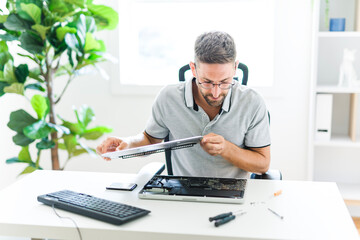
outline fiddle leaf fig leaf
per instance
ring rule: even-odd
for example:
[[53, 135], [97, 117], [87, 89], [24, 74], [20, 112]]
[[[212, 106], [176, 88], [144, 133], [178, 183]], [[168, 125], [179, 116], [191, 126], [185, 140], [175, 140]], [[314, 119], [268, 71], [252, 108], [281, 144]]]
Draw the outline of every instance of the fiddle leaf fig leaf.
[[109, 30], [115, 29], [118, 24], [118, 13], [110, 7], [102, 5], [89, 4], [88, 6], [88, 10], [93, 14], [93, 18], [95, 19], [96, 25], [98, 30], [108, 29]]
[[34, 25], [31, 28], [33, 29], [41, 36], [42, 40], [45, 40], [47, 31], [51, 28], [49, 27], [48, 27], [38, 24]]
[[9, 61], [13, 61], [13, 59], [11, 55], [8, 50], [8, 47], [6, 41], [0, 41], [0, 71], [4, 71], [5, 64], [9, 62]]
[[95, 115], [93, 111], [89, 106], [85, 105], [81, 106], [78, 113], [75, 109], [75, 114], [77, 115], [79, 123], [82, 124], [85, 129], [89, 123], [95, 118]]
[[70, 33], [75, 34], [77, 31], [77, 29], [72, 27], [65, 26], [63, 27], [58, 27], [56, 30], [56, 36], [59, 41], [63, 41], [65, 37], [66, 33]]
[[92, 149], [82, 142], [79, 142], [80, 146], [84, 149], [93, 157], [97, 157], [97, 155], [94, 149]]
[[31, 69], [29, 72], [29, 77], [36, 80], [40, 82], [45, 82], [38, 76], [42, 73], [41, 72], [39, 68], [34, 68], [36, 69]]
[[32, 3], [27, 4], [23, 3], [20, 4], [22, 10], [27, 13], [27, 14], [36, 24], [40, 24], [41, 22], [41, 9], [36, 5]]
[[64, 121], [62, 125], [67, 128], [70, 129], [71, 133], [76, 134], [80, 134], [82, 133], [81, 126], [80, 128], [79, 124], [75, 123], [70, 123], [72, 122]]
[[15, 111], [10, 114], [10, 120], [7, 125], [9, 128], [19, 133], [23, 133], [23, 129], [27, 126], [28, 126], [36, 122], [37, 120], [34, 118], [24, 110], [20, 109], [20, 110]]
[[22, 133], [17, 133], [13, 138], [13, 142], [17, 145], [22, 146], [26, 146], [32, 143], [34, 140], [27, 137]]
[[67, 151], [69, 155], [70, 157], [75, 150], [76, 148], [76, 146], [78, 143], [75, 136], [71, 134], [69, 135], [67, 135], [63, 136], [65, 146], [66, 146]]
[[3, 89], [5, 93], [13, 93], [21, 95], [24, 95], [24, 84], [20, 83], [13, 83], [9, 86], [3, 88], [5, 89]]
[[68, 129], [70, 130], [71, 134], [75, 134], [77, 135], [82, 134], [83, 131], [82, 130], [79, 124], [77, 123], [73, 123], [65, 120], [58, 115], [57, 115], [59, 119], [61, 119], [63, 123], [62, 122], [62, 126], [63, 126]]
[[86, 33], [85, 44], [84, 51], [87, 52], [89, 52], [91, 50], [96, 50], [101, 48], [101, 46], [99, 42], [95, 39], [92, 33], [88, 32]]
[[45, 118], [47, 114], [48, 108], [47, 98], [44, 97], [40, 95], [34, 95], [31, 100], [31, 104], [36, 113], [37, 113], [38, 119], [43, 119]]
[[85, 130], [81, 137], [85, 137], [83, 138], [90, 140], [95, 140], [102, 136], [105, 133], [109, 133], [113, 131], [114, 130], [105, 126], [98, 126], [93, 128]]
[[8, 61], [4, 66], [4, 68], [3, 77], [6, 82], [11, 83], [17, 82], [14, 72], [13, 65], [12, 61]]
[[14, 36], [10, 34], [0, 34], [0, 38], [1, 40], [10, 41], [18, 40], [18, 37]]
[[42, 139], [39, 143], [36, 144], [36, 148], [42, 150], [46, 149], [50, 149], [54, 147], [55, 146], [55, 142], [51, 140], [49, 140], [46, 138]]
[[71, 133], [70, 129], [64, 126], [52, 124], [53, 123], [48, 123], [48, 125], [49, 127], [54, 129], [58, 132], [62, 134], [69, 134]]
[[14, 1], [16, 5], [16, 11], [21, 18], [29, 21], [33, 23], [35, 22], [34, 19], [34, 15], [36, 19], [36, 16], [38, 14], [37, 11], [33, 5], [40, 9], [40, 17], [41, 15], [41, 10], [43, 7], [43, 1], [41, 0], [17, 0], [15, 1]]
[[30, 173], [35, 171], [39, 169], [40, 169], [42, 168], [37, 168], [34, 166], [30, 165], [26, 167], [19, 175]]
[[79, 48], [78, 40], [77, 39], [75, 35], [76, 34], [66, 33], [64, 38], [65, 40], [66, 45], [71, 49], [72, 49], [76, 50], [75, 49]]
[[8, 15], [0, 15], [0, 23], [5, 23], [7, 19]]
[[96, 28], [96, 23], [93, 17], [90, 16], [86, 16], [86, 32], [94, 33], [96, 31], [97, 27]]
[[45, 121], [41, 120], [38, 121], [24, 128], [23, 133], [24, 131], [25, 136], [26, 136], [31, 139], [39, 139], [47, 137], [51, 131], [51, 129], [47, 124]]
[[16, 157], [14, 157], [6, 160], [6, 164], [19, 163], [23, 162], [21, 161]]
[[64, 1], [78, 6], [82, 8], [85, 8], [85, 0], [64, 0]]
[[39, 83], [35, 83], [33, 84], [29, 84], [24, 87], [25, 91], [27, 89], [39, 90], [37, 91], [45, 92], [45, 88]]
[[15, 68], [14, 73], [18, 82], [20, 83], [24, 83], [25, 82], [27, 77], [29, 76], [29, 72], [28, 65], [26, 64], [20, 64], [19, 66]]
[[5, 87], [10, 86], [10, 84], [5, 82], [0, 82], [0, 97], [5, 94], [4, 89]]
[[21, 31], [30, 29], [31, 23], [23, 19], [18, 15], [13, 13], [11, 13], [7, 18], [6, 22], [4, 24], [5, 27], [10, 30], [15, 31]]
[[19, 39], [21, 44], [20, 46], [24, 49], [31, 53], [36, 54], [41, 54], [44, 49], [45, 46], [43, 41], [42, 41], [41, 37], [33, 33], [29, 32], [25, 32], [21, 34], [20, 39]]
[[86, 149], [80, 148], [82, 149], [75, 149], [73, 153], [73, 156], [78, 156], [85, 153], [89, 153], [88, 152]]
[[29, 146], [24, 146], [26, 147], [22, 147], [21, 151], [19, 152], [18, 159], [23, 162], [32, 162], [31, 157], [29, 150]]

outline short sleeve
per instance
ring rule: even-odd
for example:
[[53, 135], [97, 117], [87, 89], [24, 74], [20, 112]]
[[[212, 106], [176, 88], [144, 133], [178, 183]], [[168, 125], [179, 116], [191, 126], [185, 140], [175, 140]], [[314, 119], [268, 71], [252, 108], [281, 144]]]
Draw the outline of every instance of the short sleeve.
[[165, 111], [164, 107], [166, 99], [165, 94], [166, 96], [166, 88], [164, 88], [158, 94], [152, 107], [152, 111], [150, 117], [147, 122], [145, 129], [145, 132], [151, 136], [152, 137], [160, 139], [164, 139], [169, 133], [169, 129], [166, 126], [164, 122], [165, 115]]
[[270, 129], [269, 114], [267, 109], [265, 103], [261, 97], [259, 95], [259, 99], [257, 107], [254, 112], [250, 125], [246, 134], [244, 143], [246, 147], [259, 148], [268, 146], [271, 144], [270, 133]]

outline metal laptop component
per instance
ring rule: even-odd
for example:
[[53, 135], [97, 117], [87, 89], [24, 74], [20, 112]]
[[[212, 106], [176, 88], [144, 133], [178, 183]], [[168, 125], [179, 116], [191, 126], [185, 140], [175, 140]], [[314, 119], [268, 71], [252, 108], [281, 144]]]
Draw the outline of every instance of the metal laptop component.
[[172, 150], [184, 148], [191, 147], [198, 143], [202, 140], [203, 136], [196, 136], [194, 137], [193, 137], [181, 139], [155, 144], [148, 145], [140, 147], [122, 150], [121, 151], [109, 152], [102, 154], [102, 157], [111, 158], [111, 159], [118, 158], [124, 158], [122, 159], [128, 158], [146, 155], [165, 151], [166, 149], [170, 149]]

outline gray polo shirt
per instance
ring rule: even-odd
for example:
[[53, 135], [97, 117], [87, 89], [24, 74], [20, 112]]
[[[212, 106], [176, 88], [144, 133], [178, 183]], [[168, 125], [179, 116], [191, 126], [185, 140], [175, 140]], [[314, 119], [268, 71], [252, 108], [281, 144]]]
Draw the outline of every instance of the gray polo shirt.
[[[146, 133], [155, 138], [163, 139], [169, 134], [169, 140], [184, 138], [211, 133], [219, 134], [229, 141], [242, 148], [250, 147], [255, 148], [265, 147], [270, 145], [269, 121], [266, 106], [264, 100], [258, 93], [251, 89], [236, 82], [225, 98], [221, 109], [218, 115], [211, 121], [203, 109], [195, 103], [192, 91], [192, 81], [190, 80], [183, 83], [165, 86], [159, 93], [153, 105], [151, 118], [148, 121], [145, 129]], [[200, 144], [196, 144], [194, 147], [181, 149], [172, 151], [172, 163], [174, 175], [191, 176], [232, 177], [244, 178], [249, 176], [247, 172], [231, 164], [220, 156], [211, 156], [201, 148]]]

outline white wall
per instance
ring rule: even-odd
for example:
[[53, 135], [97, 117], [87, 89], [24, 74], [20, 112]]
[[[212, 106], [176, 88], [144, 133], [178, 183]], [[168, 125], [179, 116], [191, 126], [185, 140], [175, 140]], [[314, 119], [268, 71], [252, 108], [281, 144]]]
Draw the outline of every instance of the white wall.
[[[264, 96], [271, 114], [272, 154], [272, 160], [271, 167], [281, 169], [284, 179], [307, 180], [307, 145], [308, 123], [308, 108], [310, 73], [311, 19], [311, 0], [276, 0], [275, 67], [275, 80], [282, 85], [272, 90], [259, 90]], [[148, 118], [155, 95], [111, 95], [111, 81], [102, 80], [98, 74], [79, 78], [71, 84], [57, 110], [64, 117], [75, 121], [71, 107], [86, 103], [94, 109], [96, 116], [96, 124], [113, 126], [114, 130], [113, 135], [124, 136], [136, 134], [142, 131]], [[0, 98], [0, 189], [15, 181], [17, 174], [25, 167], [20, 164], [6, 165], [5, 160], [17, 155], [20, 148], [14, 145], [11, 138], [15, 133], [6, 127], [10, 112], [16, 110], [24, 101], [20, 97], [12, 95], [6, 95]], [[106, 162], [100, 158], [92, 158], [87, 155], [72, 159], [67, 166], [66, 170], [117, 172], [137, 172], [147, 161], [164, 161], [164, 154], [158, 154], [148, 157]], [[115, 32], [104, 32], [102, 36], [107, 43], [108, 49], [113, 54], [117, 52], [119, 39], [115, 37]], [[112, 77], [116, 77], [117, 65], [110, 63], [103, 64]], [[50, 152], [47, 157], [44, 153], [42, 163], [46, 168], [50, 168]], [[107, 2], [116, 5], [116, 0]], [[97, 141], [91, 146], [95, 146], [101, 141]], [[261, 31], [261, 29], [254, 29], [254, 31]], [[249, 77], [251, 82], [251, 68]]]

